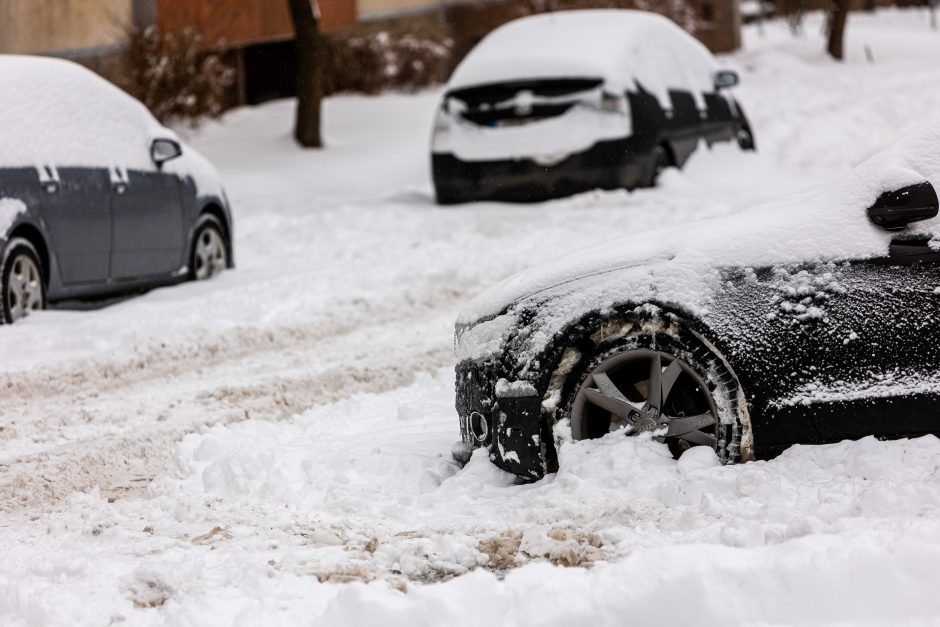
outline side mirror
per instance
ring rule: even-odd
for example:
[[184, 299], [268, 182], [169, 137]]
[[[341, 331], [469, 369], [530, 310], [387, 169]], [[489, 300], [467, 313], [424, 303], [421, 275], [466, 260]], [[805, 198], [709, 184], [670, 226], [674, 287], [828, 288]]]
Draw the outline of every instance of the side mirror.
[[720, 70], [714, 74], [714, 84], [716, 90], [728, 89], [734, 87], [739, 84], [740, 80], [737, 72], [730, 70]]
[[936, 217], [940, 208], [937, 194], [930, 182], [922, 183], [883, 193], [867, 211], [871, 221], [878, 226], [887, 230], [901, 230], [911, 223]]
[[175, 141], [168, 139], [159, 138], [154, 140], [151, 145], [151, 157], [156, 166], [161, 167], [165, 163], [181, 156], [182, 152], [181, 146]]

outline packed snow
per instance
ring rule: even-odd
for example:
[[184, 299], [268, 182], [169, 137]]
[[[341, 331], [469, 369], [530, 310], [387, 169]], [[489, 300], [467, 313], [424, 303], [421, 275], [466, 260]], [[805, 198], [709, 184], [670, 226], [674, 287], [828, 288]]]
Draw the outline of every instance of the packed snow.
[[[238, 268], [210, 282], [166, 288], [92, 311], [77, 303], [33, 316], [0, 332], [0, 547], [0, 625], [434, 625], [697, 624], [925, 625], [938, 622], [940, 606], [933, 584], [940, 551], [940, 441], [932, 437], [896, 442], [863, 441], [792, 449], [776, 460], [720, 468], [711, 452], [695, 449], [675, 463], [661, 443], [615, 436], [564, 445], [559, 473], [533, 485], [517, 485], [478, 452], [461, 471], [450, 459], [450, 446], [459, 436], [453, 401], [453, 321], [468, 299], [516, 271], [618, 233], [635, 234], [742, 212], [808, 186], [835, 180], [931, 118], [940, 89], [940, 42], [924, 10], [851, 15], [847, 64], [841, 67], [822, 56], [821, 16], [811, 16], [801, 39], [777, 21], [747, 32], [745, 51], [721, 59], [744, 77], [738, 96], [749, 112], [761, 151], [750, 155], [728, 145], [697, 153], [683, 172], [667, 172], [659, 189], [588, 194], [534, 206], [482, 205], [436, 208], [428, 172], [428, 141], [440, 93], [333, 98], [325, 103], [325, 151], [300, 151], [289, 138], [293, 103], [281, 102], [235, 111], [190, 139], [222, 171], [236, 214]], [[798, 290], [816, 279], [793, 276], [780, 284]]]

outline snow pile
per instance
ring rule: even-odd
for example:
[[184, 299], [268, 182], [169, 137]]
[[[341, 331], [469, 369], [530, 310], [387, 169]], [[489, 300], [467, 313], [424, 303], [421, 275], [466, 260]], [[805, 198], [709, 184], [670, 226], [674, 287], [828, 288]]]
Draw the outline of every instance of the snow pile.
[[448, 90], [516, 80], [567, 77], [592, 77], [604, 79], [607, 92], [618, 93], [636, 89], [636, 84], [656, 96], [664, 108], [671, 109], [670, 89], [680, 88], [692, 91], [703, 109], [701, 94], [714, 91], [713, 77], [717, 66], [712, 56], [703, 45], [667, 18], [651, 12], [620, 10], [584, 10], [554, 12], [524, 17], [504, 25], [486, 36], [457, 67], [448, 84]]
[[940, 441], [932, 437], [900, 442], [863, 441], [820, 447], [796, 447], [774, 461], [722, 468], [711, 451], [695, 448], [676, 463], [663, 444], [613, 433], [603, 439], [566, 444], [561, 450], [561, 472], [537, 484], [517, 486], [478, 452], [460, 473], [448, 456], [454, 432], [452, 373], [447, 368], [404, 389], [377, 395], [358, 395], [281, 422], [249, 421], [188, 436], [176, 450], [182, 478], [157, 480], [145, 498], [109, 502], [96, 492], [74, 497], [64, 511], [43, 516], [31, 526], [5, 527], [6, 565], [0, 574], [0, 623], [29, 615], [37, 625], [90, 624], [121, 620], [136, 624], [274, 624], [302, 619], [324, 624], [413, 624], [568, 624], [572, 616], [602, 624], [621, 624], [624, 615], [655, 623], [734, 624], [757, 617], [773, 625], [829, 616], [851, 624], [899, 623], [938, 614], [940, 603], [930, 591], [940, 543]]

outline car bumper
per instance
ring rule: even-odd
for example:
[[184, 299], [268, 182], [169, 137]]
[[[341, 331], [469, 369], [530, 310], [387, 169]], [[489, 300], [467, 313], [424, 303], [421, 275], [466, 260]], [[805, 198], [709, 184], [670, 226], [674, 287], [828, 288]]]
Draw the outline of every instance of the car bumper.
[[432, 170], [438, 203], [451, 204], [477, 201], [536, 202], [563, 197], [595, 189], [613, 189], [638, 187], [643, 178], [647, 155], [630, 156], [632, 143], [629, 139], [598, 142], [588, 150], [571, 156], [556, 164], [546, 166], [529, 159], [480, 161], [464, 161], [448, 153], [432, 153]]
[[454, 458], [464, 464], [475, 449], [486, 448], [491, 461], [501, 469], [530, 481], [542, 478], [545, 472], [540, 414], [541, 408], [540, 398], [534, 387], [525, 382], [511, 383], [499, 378], [492, 364], [473, 362], [462, 362], [456, 369], [456, 406], [460, 419], [461, 441], [453, 447]]

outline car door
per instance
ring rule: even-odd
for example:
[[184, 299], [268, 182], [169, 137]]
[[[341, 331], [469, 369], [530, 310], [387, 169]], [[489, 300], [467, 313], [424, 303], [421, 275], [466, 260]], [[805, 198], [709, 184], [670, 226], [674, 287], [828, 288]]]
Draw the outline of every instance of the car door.
[[676, 165], [681, 167], [695, 150], [701, 135], [701, 115], [695, 99], [691, 92], [683, 90], [670, 90], [669, 93], [672, 104], [671, 118], [668, 124], [670, 145], [676, 160]]
[[179, 179], [175, 174], [163, 172], [155, 167], [151, 170], [123, 170], [115, 167], [111, 172], [111, 229], [112, 235], [111, 278], [117, 282], [144, 278], [166, 276], [178, 270], [181, 266], [183, 239], [183, 222]]
[[718, 325], [730, 329], [725, 349], [736, 356], [742, 385], [754, 401], [750, 411], [758, 445], [800, 442], [830, 442], [872, 434], [887, 437], [940, 431], [940, 352], [936, 340], [940, 335], [940, 254], [925, 254], [914, 260], [910, 255], [892, 254], [875, 260], [810, 264], [729, 271], [716, 299], [714, 314]]
[[111, 234], [110, 208], [109, 204], [110, 184], [107, 170], [102, 168], [84, 167], [55, 167], [50, 165], [42, 168], [36, 180], [40, 193], [43, 222], [48, 233], [52, 252], [56, 256], [62, 281], [66, 285], [98, 283], [108, 281]]

